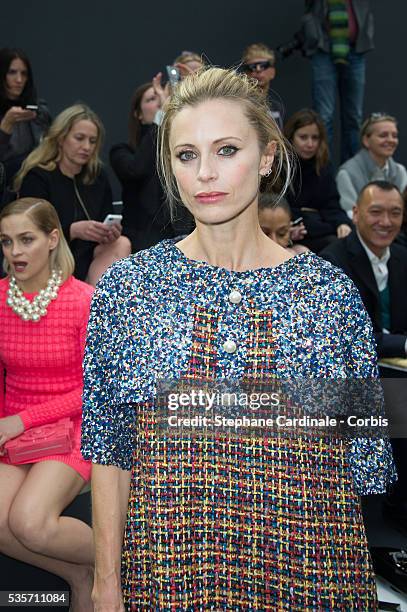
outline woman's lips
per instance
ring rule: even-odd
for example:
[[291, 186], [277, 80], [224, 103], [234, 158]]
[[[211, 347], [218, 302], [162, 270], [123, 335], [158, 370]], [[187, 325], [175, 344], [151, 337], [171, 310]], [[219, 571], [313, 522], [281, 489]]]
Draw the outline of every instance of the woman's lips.
[[218, 192], [212, 191], [214, 192], [201, 192], [195, 195], [195, 199], [202, 203], [212, 203], [217, 202], [224, 199], [227, 195], [227, 193], [223, 192]]
[[15, 271], [18, 272], [23, 272], [25, 269], [27, 265], [27, 263], [25, 262], [13, 262], [13, 266]]

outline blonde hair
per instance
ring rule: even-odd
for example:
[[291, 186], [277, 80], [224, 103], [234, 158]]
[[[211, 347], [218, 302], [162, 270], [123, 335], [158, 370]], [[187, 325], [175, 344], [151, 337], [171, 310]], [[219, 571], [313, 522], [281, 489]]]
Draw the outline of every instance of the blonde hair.
[[375, 112], [370, 114], [370, 116], [366, 118], [361, 127], [360, 132], [360, 136], [363, 147], [363, 136], [370, 136], [374, 130], [372, 128], [375, 124], [383, 122], [389, 122], [394, 123], [397, 127], [397, 120], [395, 117], [385, 113]]
[[194, 61], [194, 62], [198, 62], [203, 65], [205, 64], [205, 63], [202, 56], [197, 53], [190, 51], [182, 51], [180, 55], [175, 58], [173, 62], [175, 64], [179, 63], [183, 64]]
[[[38, 230], [48, 235], [56, 228], [59, 233], [59, 240], [57, 246], [50, 253], [50, 269], [52, 270], [56, 268], [61, 270], [64, 281], [73, 274], [75, 265], [73, 256], [65, 239], [57, 212], [50, 202], [44, 199], [25, 197], [12, 202], [5, 207], [0, 214], [0, 225], [3, 219], [12, 215], [26, 214]], [[4, 258], [3, 267], [6, 273], [9, 274], [9, 266], [7, 260]]]
[[261, 178], [261, 191], [269, 190], [278, 182], [281, 186], [279, 197], [284, 194], [290, 182], [293, 171], [293, 158], [292, 147], [284, 137], [270, 114], [268, 106], [257, 86], [257, 82], [233, 70], [212, 67], [203, 69], [196, 73], [187, 77], [177, 85], [165, 108], [164, 116], [158, 132], [158, 170], [173, 214], [175, 204], [179, 202], [180, 198], [171, 164], [171, 154], [169, 141], [172, 123], [176, 115], [187, 106], [196, 106], [208, 100], [219, 99], [234, 101], [242, 105], [246, 116], [251, 124], [257, 132], [260, 148], [263, 152], [271, 141], [276, 141], [276, 151], [271, 176]]
[[97, 139], [95, 148], [91, 157], [85, 166], [83, 173], [83, 183], [90, 184], [94, 182], [100, 171], [101, 163], [99, 156], [104, 134], [104, 130], [103, 125], [98, 116], [87, 106], [83, 104], [77, 104], [63, 110], [53, 121], [46, 135], [41, 142], [30, 154], [23, 163], [21, 168], [14, 180], [14, 189], [18, 192], [24, 178], [30, 170], [37, 166], [50, 171], [54, 170], [57, 166], [60, 159], [60, 142], [65, 139], [69, 132], [78, 121], [85, 120], [91, 121], [97, 128]]
[[250, 63], [251, 60], [261, 57], [267, 58], [270, 62], [273, 67], [275, 64], [275, 52], [263, 43], [253, 43], [245, 48], [243, 52], [242, 59], [242, 63]]

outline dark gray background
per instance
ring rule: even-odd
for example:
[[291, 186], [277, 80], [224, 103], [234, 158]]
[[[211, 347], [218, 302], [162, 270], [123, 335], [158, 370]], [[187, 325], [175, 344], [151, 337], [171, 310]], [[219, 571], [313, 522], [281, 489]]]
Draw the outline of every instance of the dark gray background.
[[[107, 161], [108, 148], [114, 143], [127, 140], [127, 117], [131, 94], [136, 86], [148, 80], [184, 49], [194, 50], [205, 55], [212, 64], [230, 66], [239, 61], [242, 49], [250, 42], [262, 41], [272, 46], [288, 41], [298, 28], [304, 4], [302, 0], [239, 2], [235, 0], [207, 0], [203, 2], [147, 2], [140, 0], [90, 0], [63, 2], [52, 0], [23, 1], [3, 3], [1, 13], [2, 29], [1, 46], [20, 46], [26, 51], [32, 62], [35, 80], [40, 96], [46, 99], [53, 115], [78, 100], [86, 102], [99, 114], [105, 125], [107, 134], [103, 157]], [[384, 110], [398, 117], [401, 142], [395, 158], [407, 165], [407, 120], [402, 111], [402, 97], [406, 87], [403, 64], [405, 31], [407, 20], [407, 3], [402, 0], [371, 0], [376, 26], [376, 49], [368, 55], [367, 85], [365, 99], [365, 113]], [[310, 62], [297, 54], [278, 65], [274, 88], [284, 103], [287, 117], [296, 110], [310, 104]], [[118, 184], [113, 180], [116, 198], [121, 194]]]

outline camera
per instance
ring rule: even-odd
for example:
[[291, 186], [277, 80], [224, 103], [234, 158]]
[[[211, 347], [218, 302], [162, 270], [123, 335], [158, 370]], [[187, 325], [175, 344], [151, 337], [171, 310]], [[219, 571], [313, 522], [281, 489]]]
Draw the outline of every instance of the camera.
[[302, 31], [300, 31], [295, 33], [292, 39], [288, 42], [284, 44], [279, 45], [276, 49], [277, 54], [281, 59], [285, 59], [292, 55], [296, 51], [300, 51], [304, 56], [304, 37]]

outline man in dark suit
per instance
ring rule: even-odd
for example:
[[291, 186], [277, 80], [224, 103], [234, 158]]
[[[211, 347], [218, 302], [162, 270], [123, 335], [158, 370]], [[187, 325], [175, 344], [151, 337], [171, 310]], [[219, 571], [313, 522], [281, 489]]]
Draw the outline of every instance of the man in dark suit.
[[330, 245], [320, 253], [320, 256], [341, 268], [353, 281], [357, 287], [373, 324], [379, 357], [406, 357], [407, 325], [407, 248], [393, 243], [400, 230], [403, 218], [403, 200], [397, 188], [385, 181], [373, 181], [364, 187], [353, 210], [353, 221], [357, 229], [345, 238]]
[[[407, 248], [393, 243], [402, 225], [404, 204], [399, 190], [392, 184], [386, 181], [372, 181], [363, 188], [353, 209], [353, 220], [356, 229], [346, 237], [330, 245], [320, 253], [320, 256], [341, 268], [353, 280], [359, 291], [363, 302], [372, 321], [377, 345], [378, 357], [407, 357]], [[387, 513], [407, 530], [407, 440], [399, 438], [392, 440], [394, 456], [398, 471], [399, 479], [387, 501], [386, 506]], [[401, 397], [396, 400], [403, 403], [402, 408], [407, 407], [407, 398]]]

